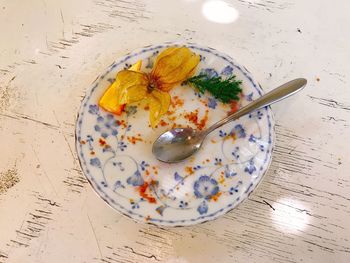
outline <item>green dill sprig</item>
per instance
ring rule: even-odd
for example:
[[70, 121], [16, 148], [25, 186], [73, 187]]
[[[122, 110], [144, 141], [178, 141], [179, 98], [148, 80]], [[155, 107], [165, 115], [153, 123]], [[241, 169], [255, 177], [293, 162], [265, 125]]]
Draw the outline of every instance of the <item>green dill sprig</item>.
[[213, 95], [217, 99], [224, 103], [228, 103], [234, 100], [238, 101], [240, 99], [238, 95], [242, 90], [241, 86], [242, 81], [234, 79], [237, 77], [233, 74], [231, 77], [224, 79], [220, 76], [216, 77], [210, 77], [205, 74], [200, 74], [190, 78], [186, 80], [185, 84], [190, 84], [188, 85], [195, 87], [202, 95], [206, 90]]

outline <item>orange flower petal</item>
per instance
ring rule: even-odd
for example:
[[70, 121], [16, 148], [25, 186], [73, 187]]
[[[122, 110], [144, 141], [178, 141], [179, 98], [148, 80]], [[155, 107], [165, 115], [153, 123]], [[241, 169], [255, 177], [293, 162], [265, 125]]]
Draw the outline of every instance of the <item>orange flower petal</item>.
[[152, 128], [156, 128], [155, 127], [159, 122], [162, 116], [168, 111], [170, 104], [171, 100], [170, 96], [167, 92], [163, 92], [155, 89], [152, 92], [148, 97], [150, 112], [150, 121]]
[[158, 89], [166, 91], [186, 80], [188, 77], [192, 76], [201, 58], [186, 47], [171, 47], [167, 49], [160, 53], [155, 63], [154, 68], [151, 73], [151, 78], [155, 81]]
[[98, 103], [100, 107], [107, 111], [115, 114], [120, 115], [122, 111], [122, 105], [118, 105], [117, 100], [117, 95], [118, 93], [116, 84], [115, 83], [115, 82], [110, 85], [110, 86], [105, 92], [101, 98]]
[[[117, 81], [114, 81], [104, 93], [100, 99], [98, 103], [100, 107], [109, 112], [119, 115], [121, 114], [125, 105], [118, 102], [119, 91], [120, 87], [117, 83]], [[138, 71], [141, 69], [142, 64], [142, 60], [140, 60], [137, 62], [127, 70]]]
[[136, 102], [144, 99], [147, 94], [148, 79], [146, 75], [142, 73], [134, 71], [127, 70], [123, 70], [118, 73], [115, 81], [118, 88], [117, 100], [118, 104], [124, 104]]

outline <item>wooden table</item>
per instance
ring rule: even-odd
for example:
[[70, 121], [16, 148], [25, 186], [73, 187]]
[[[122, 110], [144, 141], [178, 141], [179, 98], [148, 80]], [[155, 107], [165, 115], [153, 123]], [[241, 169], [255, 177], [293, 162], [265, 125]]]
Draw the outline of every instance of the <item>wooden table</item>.
[[[350, 127], [350, 30], [349, 1], [308, 1], [232, 0], [227, 3], [192, 0], [165, 1], [159, 0], [61, 0], [1, 1], [0, 9], [0, 138], [0, 262], [60, 262], [276, 262], [350, 262], [350, 160], [349, 155]], [[250, 70], [267, 91], [286, 81], [298, 77], [306, 77], [309, 82], [305, 90], [284, 103], [273, 105], [276, 122], [276, 144], [271, 167], [259, 187], [242, 205], [217, 220], [196, 226], [183, 228], [160, 228], [136, 223], [111, 209], [94, 192], [80, 170], [74, 146], [74, 131], [76, 115], [85, 92], [94, 79], [117, 58], [136, 48], [171, 40], [188, 41], [210, 46], [229, 54]]]

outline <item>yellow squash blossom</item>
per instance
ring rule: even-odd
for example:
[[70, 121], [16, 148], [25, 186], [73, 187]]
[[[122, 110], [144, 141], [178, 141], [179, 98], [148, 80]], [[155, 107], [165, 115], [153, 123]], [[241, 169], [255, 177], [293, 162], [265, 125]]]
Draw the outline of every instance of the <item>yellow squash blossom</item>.
[[109, 111], [107, 107], [101, 106], [101, 100], [108, 100], [109, 104], [117, 108], [122, 105], [137, 102], [146, 99], [148, 102], [150, 110], [150, 123], [153, 128], [157, 125], [163, 115], [167, 112], [170, 105], [171, 98], [168, 92], [170, 89], [181, 83], [193, 75], [200, 60], [200, 57], [185, 47], [169, 47], [160, 53], [156, 59], [151, 73], [144, 73], [139, 71], [139, 68], [131, 68], [118, 72], [116, 79], [110, 88], [110, 89], [114, 89], [108, 93], [111, 95], [108, 99], [104, 98], [108, 90], [106, 92], [99, 102], [100, 106]]

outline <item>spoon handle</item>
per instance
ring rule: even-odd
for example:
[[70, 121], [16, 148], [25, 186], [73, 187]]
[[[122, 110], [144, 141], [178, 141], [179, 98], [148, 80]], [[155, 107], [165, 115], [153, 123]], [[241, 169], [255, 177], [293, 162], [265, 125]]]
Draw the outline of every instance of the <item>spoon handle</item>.
[[254, 101], [232, 114], [214, 124], [205, 131], [206, 135], [225, 124], [232, 121], [237, 119], [244, 115], [245, 115], [257, 109], [262, 108], [286, 98], [302, 89], [306, 84], [307, 80], [303, 78], [299, 78], [288, 82], [271, 91]]

